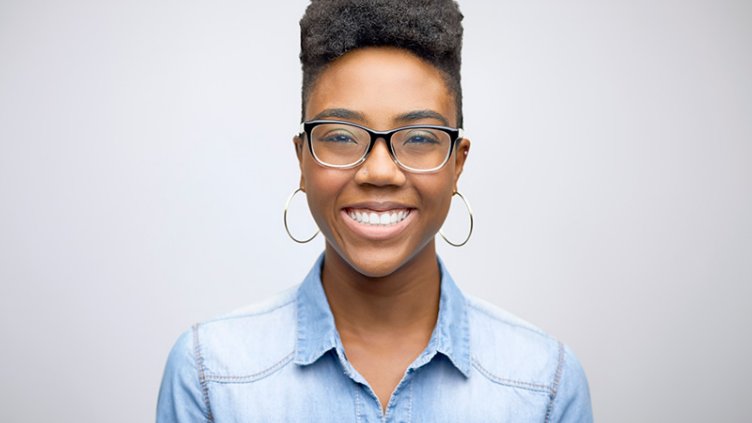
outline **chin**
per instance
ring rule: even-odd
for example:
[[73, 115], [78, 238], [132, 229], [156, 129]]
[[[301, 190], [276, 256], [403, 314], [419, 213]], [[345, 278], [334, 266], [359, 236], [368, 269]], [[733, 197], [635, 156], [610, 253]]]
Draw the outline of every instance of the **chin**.
[[381, 247], [365, 248], [359, 248], [348, 251], [343, 251], [336, 249], [341, 258], [349, 264], [352, 269], [365, 276], [371, 278], [381, 278], [389, 276], [401, 269], [428, 247], [426, 246], [411, 249], [406, 246], [401, 248], [392, 246], [387, 248]]
[[400, 254], [395, 254], [389, 251], [363, 251], [353, 252], [345, 257], [343, 257], [354, 270], [363, 275], [372, 278], [382, 278], [390, 275], [402, 267], [407, 260]]

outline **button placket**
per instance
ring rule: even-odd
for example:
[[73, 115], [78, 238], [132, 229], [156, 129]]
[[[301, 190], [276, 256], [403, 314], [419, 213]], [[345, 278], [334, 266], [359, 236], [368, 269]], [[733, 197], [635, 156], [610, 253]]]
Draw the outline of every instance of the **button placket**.
[[402, 379], [395, 389], [391, 396], [389, 403], [386, 409], [386, 413], [382, 417], [382, 422], [407, 423], [411, 421], [412, 395], [412, 384], [413, 374], [415, 370], [413, 367], [408, 367]]

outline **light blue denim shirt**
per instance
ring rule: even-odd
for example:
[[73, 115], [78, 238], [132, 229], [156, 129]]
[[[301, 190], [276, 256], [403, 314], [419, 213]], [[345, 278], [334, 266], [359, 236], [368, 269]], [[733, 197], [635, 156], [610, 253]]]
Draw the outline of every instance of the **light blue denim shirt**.
[[157, 409], [157, 422], [506, 422], [592, 422], [590, 399], [586, 377], [578, 361], [566, 346], [527, 323], [487, 303], [462, 294], [440, 260], [442, 278], [438, 319], [428, 345], [408, 368], [393, 394], [384, 414], [374, 392], [364, 378], [348, 361], [321, 283], [322, 255], [302, 283], [268, 301], [195, 326], [180, 337], [170, 353], [161, 385]]

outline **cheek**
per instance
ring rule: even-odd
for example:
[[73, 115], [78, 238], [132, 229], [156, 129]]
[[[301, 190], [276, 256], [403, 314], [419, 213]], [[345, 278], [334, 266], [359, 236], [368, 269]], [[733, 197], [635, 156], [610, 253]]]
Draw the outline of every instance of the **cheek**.
[[332, 213], [337, 196], [352, 177], [348, 172], [340, 170], [324, 168], [315, 163], [309, 156], [303, 160], [302, 172], [303, 176], [303, 187], [306, 192], [310, 210], [319, 227], [323, 229], [326, 225], [327, 216]]
[[451, 198], [453, 191], [453, 180], [450, 172], [442, 172], [442, 173], [430, 175], [421, 175], [415, 181], [415, 186], [420, 193], [424, 204], [424, 211], [429, 213], [433, 226], [440, 227], [447, 215], [451, 202]]

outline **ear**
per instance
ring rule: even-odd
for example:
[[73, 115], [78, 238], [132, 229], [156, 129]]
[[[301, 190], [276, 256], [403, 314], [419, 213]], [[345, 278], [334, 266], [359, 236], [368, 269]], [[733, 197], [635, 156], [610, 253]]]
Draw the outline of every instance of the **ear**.
[[301, 173], [300, 176], [300, 188], [304, 188], [305, 186], [303, 174], [303, 164], [302, 159], [303, 161], [304, 147], [304, 141], [301, 135], [295, 135], [292, 140], [293, 142]]
[[454, 191], [457, 191], [458, 184], [459, 178], [463, 170], [466, 161], [469, 154], [471, 142], [468, 138], [463, 138], [458, 140], [455, 149], [454, 162], [455, 160], [454, 173]]
[[303, 139], [300, 134], [295, 134], [292, 139], [296, 153], [296, 155], [300, 164], [302, 164], [303, 144], [304, 144]]

